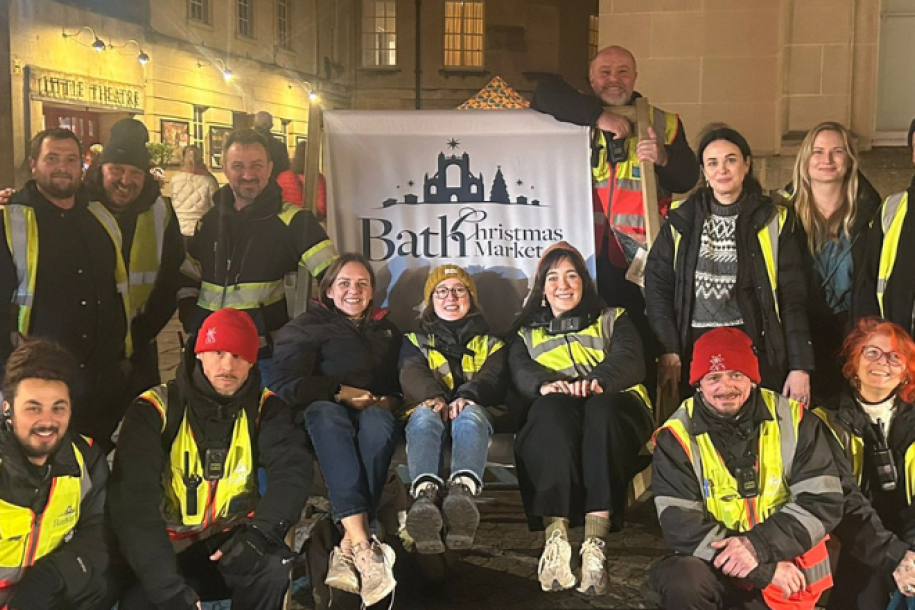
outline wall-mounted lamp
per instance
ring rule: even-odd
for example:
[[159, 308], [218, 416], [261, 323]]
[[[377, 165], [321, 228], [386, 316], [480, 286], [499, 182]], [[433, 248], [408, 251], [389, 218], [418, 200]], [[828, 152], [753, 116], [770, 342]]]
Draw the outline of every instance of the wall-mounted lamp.
[[304, 90], [308, 93], [309, 101], [312, 103], [316, 103], [320, 101], [320, 98], [318, 94], [315, 86], [307, 80], [300, 81]]
[[[232, 71], [228, 68], [226, 64], [221, 58], [215, 58], [210, 61], [221, 71], [221, 72], [225, 81], [227, 82], [231, 80], [234, 75]], [[198, 69], [203, 67], [205, 64], [199, 59], [196, 64]]]
[[68, 33], [63, 29], [62, 34], [63, 38], [76, 38], [84, 31], [88, 31], [94, 39], [90, 46], [97, 52], [101, 52], [107, 49], [109, 46], [97, 36], [94, 30], [89, 26], [82, 26], [80, 29], [73, 33]]
[[150, 57], [147, 53], [146, 54], [137, 40], [131, 39], [126, 42], [122, 45], [114, 47], [120, 50], [128, 47], [131, 43], [135, 45], [139, 52], [136, 57], [140, 64], [144, 66], [150, 61]]

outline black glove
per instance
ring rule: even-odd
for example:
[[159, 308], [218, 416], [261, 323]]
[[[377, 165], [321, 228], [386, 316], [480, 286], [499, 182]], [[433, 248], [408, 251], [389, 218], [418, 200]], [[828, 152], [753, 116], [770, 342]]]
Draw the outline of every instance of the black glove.
[[220, 570], [226, 574], [238, 575], [255, 573], [263, 570], [267, 563], [271, 559], [280, 561], [285, 564], [291, 561], [296, 555], [283, 544], [272, 543], [263, 532], [257, 528], [249, 525], [236, 531], [232, 537], [219, 548], [223, 555], [219, 562]]
[[13, 586], [13, 592], [7, 606], [11, 610], [42, 610], [52, 607], [57, 596], [63, 589], [64, 583], [60, 574], [54, 566], [47, 561], [37, 563], [33, 566], [26, 569], [23, 578]]
[[180, 592], [171, 598], [163, 602], [157, 603], [156, 607], [161, 610], [197, 610], [198, 606], [199, 596], [191, 587], [185, 586]]

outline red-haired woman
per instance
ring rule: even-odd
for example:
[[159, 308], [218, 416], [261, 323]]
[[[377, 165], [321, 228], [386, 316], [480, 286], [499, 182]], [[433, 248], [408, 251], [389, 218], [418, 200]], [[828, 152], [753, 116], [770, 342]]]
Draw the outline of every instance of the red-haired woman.
[[[830, 597], [829, 610], [886, 608], [890, 593], [895, 589], [890, 572], [897, 567], [896, 580], [905, 595], [915, 595], [915, 585], [908, 577], [915, 569], [915, 554], [906, 551], [915, 544], [915, 403], [915, 343], [901, 326], [874, 317], [860, 319], [843, 344], [843, 374], [849, 382], [850, 390], [840, 395], [836, 408], [821, 408], [814, 410], [834, 433], [846, 455], [862, 492], [869, 500], [886, 529], [873, 525], [872, 514], [861, 499], [856, 511], [846, 506], [846, 517], [834, 532], [842, 542], [843, 549], [836, 572], [835, 589]], [[856, 503], [856, 489], [846, 490], [847, 503]], [[850, 518], [852, 511], [863, 518]]]

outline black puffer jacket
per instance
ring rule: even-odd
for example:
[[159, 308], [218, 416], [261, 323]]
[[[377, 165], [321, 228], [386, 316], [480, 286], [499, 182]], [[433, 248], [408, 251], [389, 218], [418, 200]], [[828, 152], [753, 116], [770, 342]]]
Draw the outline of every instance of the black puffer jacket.
[[[773, 385], [782, 383], [789, 370], [814, 370], [814, 358], [807, 317], [807, 281], [796, 231], [797, 223], [790, 210], [778, 241], [778, 313], [773, 297], [766, 266], [757, 235], [777, 214], [777, 208], [768, 197], [747, 192], [737, 223], [738, 269], [736, 293], [746, 332], [752, 339], [761, 359], [766, 358], [769, 369], [781, 375], [781, 379], [768, 381]], [[678, 353], [685, 364], [692, 352], [691, 328], [694, 299], [695, 274], [703, 225], [710, 212], [711, 191], [703, 187], [670, 212], [650, 252], [645, 275], [645, 295], [647, 315], [652, 328], [666, 353]], [[681, 237], [675, 256], [672, 226]]]
[[316, 400], [331, 400], [340, 384], [368, 390], [377, 396], [394, 395], [400, 393], [397, 366], [402, 333], [386, 317], [386, 310], [374, 310], [367, 319], [356, 322], [316, 301], [312, 301], [307, 312], [297, 317], [279, 331], [274, 348], [272, 389], [295, 410], [303, 410]]
[[450, 390], [436, 379], [422, 351], [406, 335], [403, 341], [399, 359], [400, 381], [406, 404], [411, 405], [439, 396], [449, 402], [457, 398], [465, 398], [485, 407], [492, 407], [500, 404], [505, 394], [507, 372], [506, 368], [508, 348], [499, 340], [495, 339], [501, 347], [489, 355], [481, 368], [470, 380], [466, 380], [461, 363], [469, 342], [476, 337], [489, 335], [489, 327], [481, 313], [472, 311], [457, 323], [448, 323], [437, 318], [431, 323], [422, 323], [421, 332], [434, 337], [434, 346], [447, 360], [454, 379], [454, 389]]

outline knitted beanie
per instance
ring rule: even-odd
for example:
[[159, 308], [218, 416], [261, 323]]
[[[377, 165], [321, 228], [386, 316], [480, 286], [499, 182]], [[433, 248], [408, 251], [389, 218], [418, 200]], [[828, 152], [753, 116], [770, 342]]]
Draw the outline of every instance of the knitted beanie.
[[430, 304], [433, 293], [438, 284], [447, 279], [451, 278], [455, 278], [461, 281], [468, 290], [472, 298], [474, 303], [478, 302], [476, 285], [471, 275], [462, 268], [456, 265], [450, 264], [445, 264], [437, 267], [431, 271], [425, 283], [424, 292], [424, 296], [426, 304]]
[[119, 121], [111, 127], [109, 141], [104, 147], [99, 159], [100, 164], [110, 163], [133, 166], [145, 172], [151, 167], [151, 157], [146, 145], [149, 140], [148, 130], [143, 123], [135, 119], [127, 118]]
[[246, 312], [230, 308], [226, 308], [215, 312], [208, 316], [203, 323], [198, 334], [195, 345], [195, 354], [206, 352], [221, 351], [231, 353], [253, 364], [257, 362], [257, 358], [259, 347], [259, 339], [256, 327], [252, 319]]
[[693, 355], [690, 367], [690, 384], [695, 386], [707, 373], [734, 370], [741, 372], [757, 384], [761, 381], [757, 357], [753, 350], [753, 345], [750, 337], [740, 330], [732, 327], [720, 327], [703, 334], [695, 343], [693, 349]]

